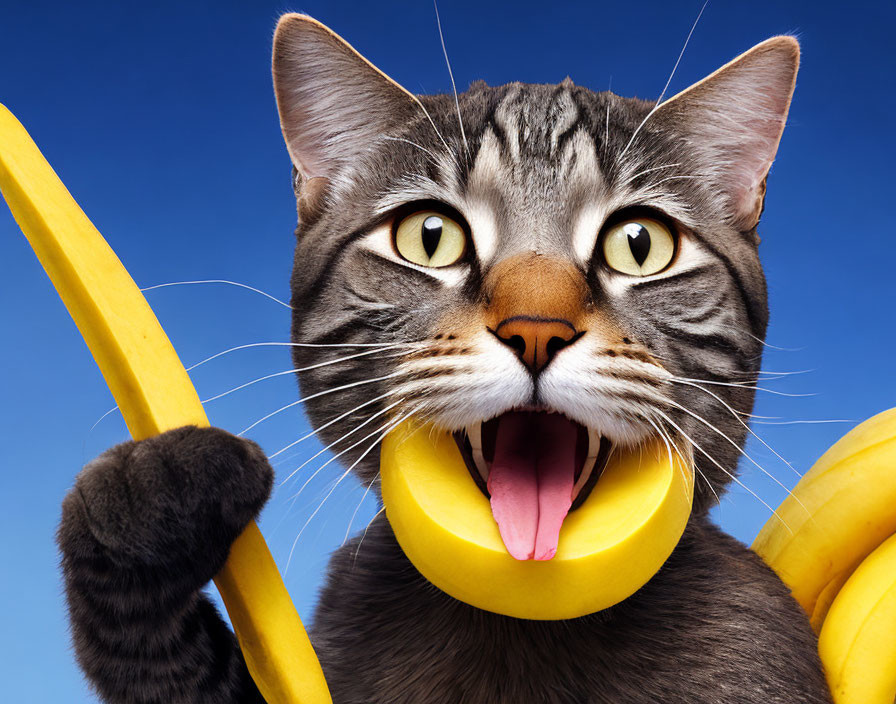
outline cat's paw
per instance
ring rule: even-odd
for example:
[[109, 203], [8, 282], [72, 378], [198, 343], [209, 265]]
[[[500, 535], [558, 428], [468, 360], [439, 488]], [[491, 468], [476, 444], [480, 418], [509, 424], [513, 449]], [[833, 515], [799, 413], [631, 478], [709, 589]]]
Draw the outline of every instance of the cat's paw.
[[76, 548], [90, 534], [102, 548], [105, 556], [121, 567], [164, 572], [188, 570], [200, 584], [209, 580], [223, 565], [233, 541], [262, 508], [272, 489], [273, 471], [259, 445], [219, 429], [184, 426], [146, 440], [125, 442], [107, 451], [84, 467], [64, 502], [60, 541], [64, 554]]

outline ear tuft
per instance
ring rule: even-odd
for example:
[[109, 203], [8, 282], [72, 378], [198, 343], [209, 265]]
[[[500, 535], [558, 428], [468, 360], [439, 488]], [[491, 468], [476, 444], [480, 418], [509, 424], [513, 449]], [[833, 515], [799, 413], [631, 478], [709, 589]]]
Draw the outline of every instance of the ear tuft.
[[657, 108], [653, 119], [665, 124], [668, 129], [684, 135], [700, 163], [701, 170], [726, 196], [730, 220], [738, 229], [747, 230], [755, 226], [762, 209], [766, 177], [774, 159], [785, 124], [795, 84], [800, 54], [798, 42], [791, 36], [777, 36], [764, 41], [684, 91], [666, 101]]
[[272, 68], [274, 86], [283, 134], [293, 163], [304, 178], [330, 178], [347, 167], [369, 147], [371, 140], [408, 121], [414, 114], [416, 98], [372, 65], [339, 36], [309, 16], [291, 13], [280, 17], [274, 36]]

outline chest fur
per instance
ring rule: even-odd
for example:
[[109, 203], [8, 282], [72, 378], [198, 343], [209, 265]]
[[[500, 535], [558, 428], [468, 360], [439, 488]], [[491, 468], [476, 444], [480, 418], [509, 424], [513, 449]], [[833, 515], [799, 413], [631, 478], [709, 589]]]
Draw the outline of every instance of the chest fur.
[[337, 704], [407, 703], [424, 704], [603, 704], [755, 702], [829, 702], [816, 651], [816, 643], [806, 619], [777, 578], [748, 550], [712, 527], [692, 526], [663, 570], [637, 594], [611, 610], [573, 621], [547, 622], [521, 621], [481, 611], [448, 597], [426, 582], [404, 557], [384, 522], [371, 529], [355, 560], [356, 545], [347, 545], [331, 561], [330, 578], [315, 616], [314, 641]]

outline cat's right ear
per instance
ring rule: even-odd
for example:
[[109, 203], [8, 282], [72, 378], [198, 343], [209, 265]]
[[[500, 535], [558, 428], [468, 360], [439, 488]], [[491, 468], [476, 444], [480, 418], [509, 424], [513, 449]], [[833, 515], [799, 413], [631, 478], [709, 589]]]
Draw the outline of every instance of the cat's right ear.
[[274, 86], [282, 130], [293, 163], [304, 180], [320, 178], [330, 180], [344, 172], [370, 145], [371, 141], [412, 118], [419, 106], [415, 97], [371, 64], [339, 36], [317, 21], [305, 15], [290, 13], [280, 17], [274, 36], [272, 68]]

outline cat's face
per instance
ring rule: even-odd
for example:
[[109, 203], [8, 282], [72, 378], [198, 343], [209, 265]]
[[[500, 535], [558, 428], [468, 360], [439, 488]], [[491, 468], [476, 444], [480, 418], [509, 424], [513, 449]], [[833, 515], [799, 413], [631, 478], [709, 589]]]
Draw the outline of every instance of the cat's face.
[[475, 85], [459, 96], [411, 97], [314, 21], [294, 15], [282, 19], [275, 41], [274, 73], [282, 125], [296, 170], [299, 222], [293, 281], [293, 342], [327, 347], [295, 347], [298, 368], [333, 362], [298, 375], [313, 423], [367, 482], [376, 479], [378, 459], [374, 443], [403, 417], [418, 417], [455, 434], [472, 474], [485, 490], [495, 462], [528, 452], [531, 434], [558, 433], [554, 456], [566, 442], [577, 496], [584, 498], [608, 450], [661, 438], [694, 459], [698, 473], [694, 511], [703, 512], [731, 480], [745, 435], [767, 319], [766, 297], [755, 232], [769, 169], [786, 117], [798, 56], [793, 39], [771, 39], [656, 110], [654, 104], [572, 85]]

